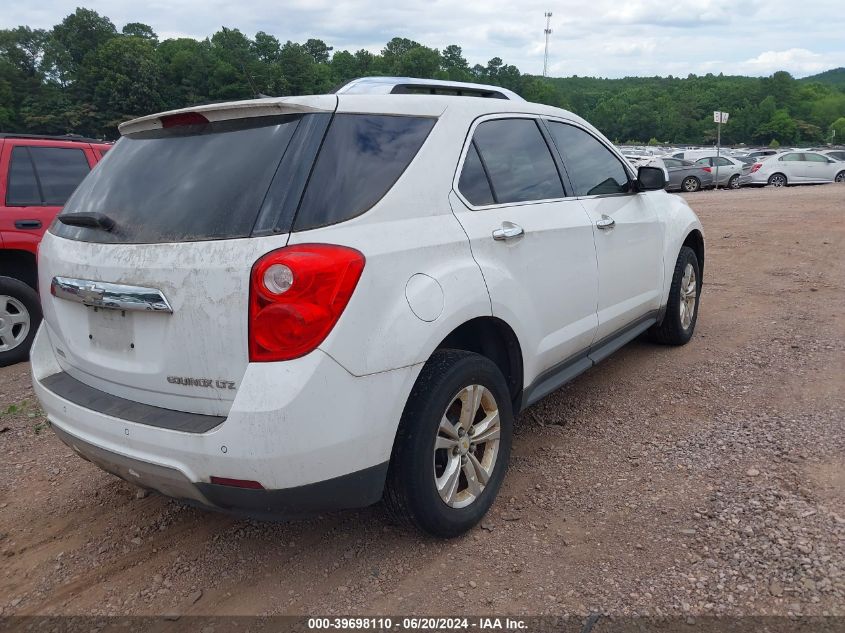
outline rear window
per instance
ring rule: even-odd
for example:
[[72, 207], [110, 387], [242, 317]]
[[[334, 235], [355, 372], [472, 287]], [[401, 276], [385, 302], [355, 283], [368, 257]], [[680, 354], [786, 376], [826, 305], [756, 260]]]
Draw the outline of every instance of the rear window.
[[69, 200], [62, 215], [77, 213], [102, 213], [115, 222], [112, 231], [54, 223], [50, 230], [61, 237], [96, 242], [149, 243], [230, 239], [308, 229], [344, 221], [367, 211], [394, 185], [418, 151], [436, 121], [430, 118], [355, 114], [312, 114], [248, 118], [140, 132], [120, 139]]
[[60, 236], [87, 241], [137, 243], [173, 242], [245, 237], [250, 235], [271, 181], [302, 117], [286, 115], [273, 117], [257, 117], [148, 131], [121, 138], [69, 199], [62, 215], [79, 212], [104, 214], [115, 222], [112, 231], [54, 223], [51, 230]]

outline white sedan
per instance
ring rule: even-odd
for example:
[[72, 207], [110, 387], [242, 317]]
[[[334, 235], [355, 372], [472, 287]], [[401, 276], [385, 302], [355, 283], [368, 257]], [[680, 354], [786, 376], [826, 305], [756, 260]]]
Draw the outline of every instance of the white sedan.
[[841, 183], [845, 181], [845, 163], [826, 156], [817, 152], [795, 152], [791, 151], [781, 153], [754, 164], [748, 172], [739, 179], [739, 185], [747, 185], [762, 186], [769, 185], [780, 187], [795, 184], [811, 184], [835, 182]]

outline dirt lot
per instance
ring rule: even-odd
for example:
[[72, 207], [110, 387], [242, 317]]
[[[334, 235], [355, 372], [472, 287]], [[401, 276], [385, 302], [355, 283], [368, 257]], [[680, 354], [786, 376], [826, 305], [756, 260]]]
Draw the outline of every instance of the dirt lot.
[[455, 614], [462, 613], [535, 614], [634, 613], [655, 615], [845, 613], [845, 186], [697, 193], [687, 197], [705, 224], [708, 250], [702, 308], [695, 339], [683, 349], [667, 349], [639, 341], [519, 416], [511, 472], [487, 522], [462, 539], [441, 543], [391, 526], [380, 507], [289, 524], [257, 523], [191, 509], [155, 495], [147, 495], [79, 459], [53, 436], [33, 398], [26, 364], [0, 370], [0, 614]]

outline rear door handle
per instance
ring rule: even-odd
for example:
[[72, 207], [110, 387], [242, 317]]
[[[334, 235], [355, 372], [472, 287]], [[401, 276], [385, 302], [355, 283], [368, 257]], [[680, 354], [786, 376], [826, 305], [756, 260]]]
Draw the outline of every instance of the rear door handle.
[[16, 220], [14, 224], [16, 229], [24, 230], [29, 229], [38, 229], [42, 227], [42, 222], [39, 220]]
[[499, 241], [504, 241], [514, 239], [524, 235], [524, 229], [518, 225], [508, 221], [503, 221], [501, 228], [495, 229], [492, 233], [493, 239]]
[[609, 229], [615, 226], [615, 220], [608, 216], [602, 216], [602, 218], [596, 222], [596, 226], [600, 229], [604, 230]]

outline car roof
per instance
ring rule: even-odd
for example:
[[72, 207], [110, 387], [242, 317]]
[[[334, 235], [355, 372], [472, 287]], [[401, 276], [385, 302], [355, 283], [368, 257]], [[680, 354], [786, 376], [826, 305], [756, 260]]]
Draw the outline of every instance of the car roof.
[[46, 140], [50, 140], [66, 142], [76, 142], [103, 145], [107, 145], [111, 143], [101, 140], [74, 135], [47, 135], [16, 133], [0, 133], [0, 139], [7, 139]]
[[458, 96], [482, 97], [504, 99], [515, 101], [525, 101], [522, 97], [510, 90], [499, 86], [444, 80], [435, 80], [405, 77], [364, 77], [352, 80], [336, 90], [334, 94], [424, 94]]

